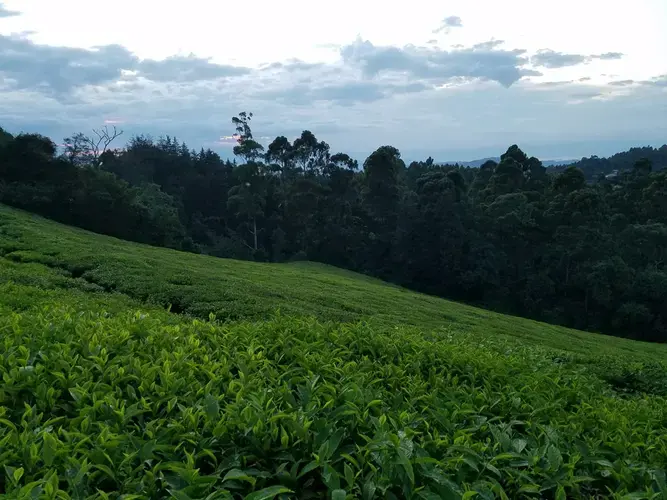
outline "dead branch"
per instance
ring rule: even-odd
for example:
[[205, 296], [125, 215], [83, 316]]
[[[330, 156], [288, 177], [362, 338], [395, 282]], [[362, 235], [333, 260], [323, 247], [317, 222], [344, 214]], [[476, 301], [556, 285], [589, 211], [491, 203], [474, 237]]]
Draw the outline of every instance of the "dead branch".
[[113, 125], [113, 130], [109, 130], [108, 125], [101, 129], [93, 129], [93, 133], [95, 134], [96, 138], [86, 137], [86, 143], [90, 148], [95, 166], [99, 166], [100, 157], [105, 153], [109, 145], [117, 138], [123, 134], [123, 130], [119, 130]]

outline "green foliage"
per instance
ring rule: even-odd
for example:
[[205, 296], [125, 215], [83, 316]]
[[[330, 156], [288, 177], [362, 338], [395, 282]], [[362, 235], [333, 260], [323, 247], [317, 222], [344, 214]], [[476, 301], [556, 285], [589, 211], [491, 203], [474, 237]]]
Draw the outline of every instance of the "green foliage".
[[231, 119], [233, 151], [242, 164], [225, 160], [210, 149], [197, 152], [172, 137], [133, 136], [123, 149], [107, 148], [123, 132], [105, 127], [88, 136], [80, 132], [62, 140], [60, 154], [53, 140], [37, 134], [19, 134], [16, 138], [0, 130], [0, 202], [31, 211], [63, 223], [128, 240], [209, 255], [266, 262], [316, 261], [366, 274], [421, 292], [538, 320], [647, 341], [667, 342], [667, 239], [667, 146], [635, 148], [607, 159], [587, 158], [568, 166], [546, 168], [538, 158], [530, 157], [514, 143], [496, 161], [488, 160], [478, 168], [436, 164], [432, 157], [405, 165], [399, 150], [387, 144], [376, 149], [361, 165], [344, 153], [335, 153], [309, 129], [291, 140], [281, 135], [264, 147], [253, 135], [253, 113], [242, 112]]
[[[152, 247], [123, 241], [55, 223], [36, 216], [0, 205], [0, 262], [11, 269], [10, 280], [31, 285], [36, 279], [42, 289], [53, 289], [90, 287], [94, 290], [122, 294], [135, 300], [204, 319], [213, 312], [219, 321], [244, 319], [259, 320], [269, 318], [278, 309], [285, 314], [313, 316], [323, 321], [351, 322], [365, 321], [384, 326], [402, 324], [425, 328], [446, 327], [476, 338], [490, 336], [508, 338], [583, 354], [617, 350], [652, 359], [662, 359], [667, 352], [667, 346], [657, 346], [577, 331], [500, 314], [409, 291], [372, 278], [329, 266], [303, 261], [286, 264], [266, 264], [217, 258]], [[31, 271], [21, 273], [19, 261]]]
[[[649, 167], [652, 164], [661, 168], [667, 168], [667, 145], [664, 145], [659, 148], [655, 148], [648, 146], [631, 148], [627, 151], [615, 154], [608, 158], [600, 158], [596, 156], [586, 157], [577, 162], [572, 165], [582, 171], [588, 181], [595, 181], [601, 176], [603, 177], [610, 174], [633, 170], [635, 166], [638, 162], [645, 167]], [[558, 167], [550, 167], [549, 170], [557, 172], [564, 170], [568, 166], [562, 166]]]
[[237, 134], [237, 144], [234, 148], [234, 154], [242, 157], [250, 163], [262, 155], [263, 146], [253, 139], [253, 137], [250, 126], [253, 115], [252, 113], [241, 112], [238, 116], [232, 118], [232, 123], [235, 125]]
[[[664, 493], [667, 462], [665, 347], [580, 332], [501, 315], [413, 293], [351, 272], [305, 262], [282, 265], [230, 261], [134, 244], [64, 226], [0, 206], [0, 498], [176, 498], [180, 499], [363, 498], [660, 498]], [[173, 314], [175, 304], [190, 316]]]
[[[400, 327], [372, 327], [363, 323], [344, 325], [277, 316], [266, 322], [221, 325], [213, 321], [178, 319], [158, 310], [115, 309], [98, 297], [74, 290], [52, 294], [26, 285], [4, 284], [1, 291], [0, 420], [1, 463], [0, 488], [8, 498], [291, 498], [471, 498], [556, 498], [644, 494], [632, 498], [659, 498], [667, 457], [663, 398], [620, 399], [607, 392], [596, 378], [568, 370], [537, 348], [524, 349], [490, 337], [482, 345], [464, 336]], [[18, 313], [6, 298], [34, 304]]]
[[13, 140], [13, 135], [6, 131], [1, 127], [0, 128], [0, 147], [3, 147], [8, 144]]

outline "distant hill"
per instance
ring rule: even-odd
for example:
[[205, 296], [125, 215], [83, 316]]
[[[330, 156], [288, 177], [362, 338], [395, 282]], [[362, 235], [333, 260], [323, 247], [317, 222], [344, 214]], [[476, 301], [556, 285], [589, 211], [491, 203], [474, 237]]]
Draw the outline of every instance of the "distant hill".
[[[453, 165], [457, 164], [466, 167], [479, 167], [489, 160], [499, 162], [501, 157], [488, 157], [470, 161], [440, 161], [436, 163], [443, 165]], [[569, 159], [567, 160], [542, 160], [543, 165], [547, 167], [554, 166], [568, 165], [573, 163], [578, 160]]]
[[667, 143], [659, 148], [654, 148], [649, 146], [632, 148], [626, 151], [615, 154], [607, 158], [602, 158], [595, 156], [585, 157], [580, 160], [566, 164], [548, 166], [546, 161], [542, 163], [547, 166], [550, 173], [557, 173], [562, 171], [569, 166], [574, 166], [580, 169], [584, 172], [585, 178], [589, 181], [595, 181], [601, 176], [605, 176], [611, 174], [615, 171], [621, 172], [631, 170], [638, 159], [646, 158], [650, 160], [654, 171], [667, 169]]
[[[648, 146], [631, 148], [627, 151], [617, 153], [609, 157], [599, 157], [594, 155], [590, 157], [585, 157], [579, 160], [542, 160], [543, 165], [547, 168], [549, 173], [555, 174], [563, 171], [570, 166], [574, 166], [582, 170], [587, 181], [596, 181], [599, 177], [611, 174], [616, 171], [621, 172], [631, 170], [636, 161], [642, 158], [647, 158], [651, 161], [654, 171], [667, 169], [667, 144], [657, 148]], [[499, 162], [501, 157], [488, 157], [469, 161], [441, 161], [435, 162], [441, 165], [453, 165], [457, 164], [464, 167], [478, 168], [489, 160]]]

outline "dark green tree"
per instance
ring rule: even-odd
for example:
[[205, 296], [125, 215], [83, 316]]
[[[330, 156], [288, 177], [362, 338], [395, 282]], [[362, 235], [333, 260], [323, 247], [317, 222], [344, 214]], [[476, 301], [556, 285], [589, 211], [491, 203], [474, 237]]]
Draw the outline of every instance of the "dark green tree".
[[254, 113], [248, 113], [244, 111], [232, 118], [232, 122], [235, 126], [237, 135], [236, 136], [237, 144], [233, 149], [234, 154], [243, 158], [246, 163], [254, 161], [260, 158], [263, 154], [264, 147], [259, 143], [253, 139], [253, 136], [250, 124]]

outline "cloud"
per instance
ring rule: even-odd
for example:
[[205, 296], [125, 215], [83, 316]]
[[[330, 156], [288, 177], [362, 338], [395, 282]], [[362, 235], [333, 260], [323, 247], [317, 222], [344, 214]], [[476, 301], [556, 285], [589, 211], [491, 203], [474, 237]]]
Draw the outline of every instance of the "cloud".
[[602, 93], [596, 90], [582, 90], [584, 91], [574, 92], [570, 94], [569, 93], [569, 97], [573, 99], [589, 99], [603, 95]]
[[454, 78], [462, 78], [496, 81], [507, 88], [525, 76], [538, 76], [538, 72], [522, 67], [529, 62], [523, 55], [526, 50], [494, 50], [485, 46], [459, 49], [450, 51], [429, 47], [420, 47], [409, 45], [404, 47], [386, 46], [376, 46], [369, 41], [359, 38], [354, 42], [340, 49], [343, 62], [359, 67], [366, 78], [378, 77], [383, 74], [401, 73], [410, 77], [426, 80], [436, 83], [443, 84]]
[[550, 81], [540, 82], [536, 84], [537, 86], [542, 87], [554, 87], [573, 84], [573, 80], [564, 80], [562, 81]]
[[666, 74], [654, 77], [649, 80], [647, 80], [639, 82], [643, 85], [646, 85], [656, 87], [667, 88], [667, 74]]
[[17, 11], [10, 10], [5, 7], [4, 6], [3, 2], [0, 2], [0, 19], [2, 18], [13, 17], [21, 15], [21, 13]]
[[206, 59], [199, 58], [193, 55], [187, 56], [175, 56], [160, 60], [145, 59], [141, 60], [127, 49], [119, 45], [107, 45], [89, 49], [40, 45], [23, 36], [8, 36], [0, 35], [0, 76], [4, 77], [6, 87], [10, 89], [38, 89], [52, 96], [63, 98], [76, 89], [90, 85], [103, 85], [124, 82], [128, 83], [139, 78], [155, 82], [172, 82], [177, 83], [215, 80], [226, 77], [244, 75], [251, 71], [247, 68], [215, 64]]
[[248, 74], [251, 70], [247, 68], [228, 65], [222, 65], [211, 63], [209, 59], [198, 58], [192, 54], [186, 57], [180, 56], [172, 56], [160, 61], [148, 59], [141, 61], [136, 67], [140, 76], [149, 80], [157, 82], [190, 82], [210, 80]]
[[121, 70], [135, 67], [139, 60], [126, 49], [117, 45], [111, 45], [92, 50], [64, 47], [55, 47], [44, 45], [38, 45], [23, 37], [0, 35], [0, 75], [4, 76], [6, 85], [11, 89], [40, 89], [53, 94], [63, 94], [78, 86], [108, 83], [121, 77]]
[[[322, 63], [310, 63], [302, 61], [298, 59], [292, 59], [282, 62], [275, 62], [265, 65], [260, 69], [265, 70], [284, 70], [292, 72], [293, 71], [305, 71], [323, 67]], [[340, 47], [336, 47], [337, 51]]]
[[[486, 146], [495, 154], [518, 142], [533, 154], [557, 149], [555, 144], [579, 143], [586, 138], [617, 144], [635, 138], [642, 143], [667, 136], [663, 110], [667, 102], [667, 74], [628, 86], [599, 84], [585, 78], [541, 83], [525, 77], [541, 75], [525, 50], [505, 48], [499, 39], [447, 50], [429, 46], [382, 46], [360, 38], [338, 48], [338, 58], [325, 63], [294, 59], [269, 63], [255, 68], [218, 64], [208, 59], [192, 56], [174, 56], [163, 60], [141, 59], [122, 46], [110, 45], [88, 50], [40, 45], [23, 36], [0, 36], [0, 125], [13, 132], [40, 131], [57, 140], [78, 131], [87, 132], [106, 123], [124, 128], [124, 138], [135, 134], [174, 135], [194, 147], [210, 147], [228, 151], [234, 129], [229, 119], [241, 110], [254, 111], [253, 127], [256, 137], [297, 136], [308, 128], [338, 151], [368, 153], [381, 144], [389, 143], [412, 155], [454, 157], [465, 159]], [[557, 156], [583, 156], [600, 152], [582, 147], [575, 152], [567, 149]]]
[[473, 45], [473, 49], [484, 50], [491, 50], [505, 43], [504, 42], [503, 40], [497, 40], [493, 39], [491, 40], [479, 43]]
[[624, 55], [623, 53], [617, 52], [608, 52], [598, 55], [594, 56], [590, 56], [595, 59], [606, 60], [616, 60], [621, 59]]
[[542, 67], [550, 69], [554, 69], [578, 65], [589, 62], [596, 59], [603, 60], [614, 60], [622, 58], [624, 54], [617, 52], [609, 52], [597, 55], [592, 55], [570, 54], [554, 51], [550, 49], [542, 49], [532, 56], [530, 60], [533, 65], [537, 67]]
[[289, 86], [280, 90], [261, 91], [254, 94], [255, 97], [276, 99], [286, 104], [307, 106], [319, 101], [326, 102], [334, 102], [339, 105], [348, 106], [360, 103], [370, 103], [394, 96], [425, 91], [433, 88], [432, 86], [422, 82], [402, 83], [396, 82], [355, 81], [351, 80], [343, 83], [330, 83], [319, 86], [304, 84]]
[[558, 68], [577, 65], [582, 63], [586, 60], [586, 56], [575, 54], [567, 54], [547, 49], [539, 50], [536, 55], [532, 56], [531, 61], [532, 65], [548, 68]]
[[612, 81], [608, 83], [609, 85], [614, 86], [620, 87], [632, 85], [635, 81], [631, 79], [626, 79], [628, 80], [620, 80]]
[[453, 28], [458, 28], [463, 27], [462, 20], [459, 16], [449, 16], [444, 18], [439, 27], [434, 30], [433, 29], [433, 33], [438, 33], [443, 32], [447, 33]]
[[[125, 138], [134, 134], [173, 135], [198, 149], [201, 145], [227, 151], [218, 140], [235, 132], [229, 118], [242, 110], [254, 111], [253, 130], [258, 137], [283, 135], [293, 138], [306, 128], [331, 145], [333, 150], [366, 154], [385, 142], [394, 145], [411, 158], [432, 156], [474, 159], [486, 147], [497, 153], [516, 142], [536, 156], [561, 152], [560, 156], [585, 156], [602, 153], [591, 145], [597, 140], [610, 143], [607, 155], [623, 148], [620, 141], [647, 143], [665, 138], [666, 129], [662, 110], [667, 103], [667, 93], [654, 86], [636, 86], [631, 94], [602, 101], [595, 98], [606, 91], [604, 87], [577, 83], [539, 88], [528, 82], [507, 89], [491, 82], [478, 81], [441, 90], [429, 88], [392, 89], [387, 82], [350, 79], [346, 73], [337, 88], [332, 81], [321, 87], [297, 86], [293, 88], [287, 83], [278, 91], [258, 85], [255, 89], [231, 80], [220, 89], [210, 85], [185, 85], [169, 92], [163, 83], [148, 84], [139, 90], [111, 92], [102, 89], [96, 94], [85, 88], [79, 101], [67, 105], [36, 93], [14, 91], [4, 95], [0, 103], [0, 125], [12, 132], [39, 131], [57, 140], [78, 131], [88, 132], [107, 120], [121, 120]], [[156, 88], [161, 91], [159, 95], [151, 94]], [[573, 150], [567, 145], [580, 144]]]

